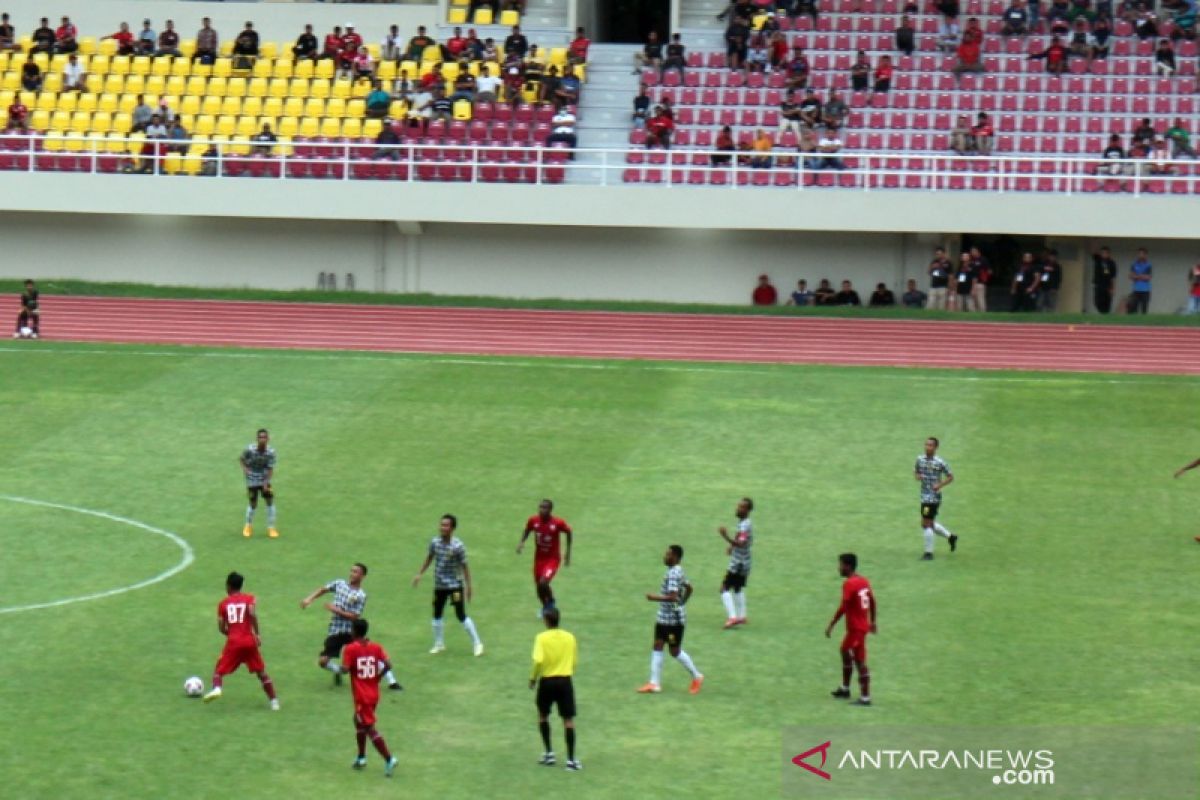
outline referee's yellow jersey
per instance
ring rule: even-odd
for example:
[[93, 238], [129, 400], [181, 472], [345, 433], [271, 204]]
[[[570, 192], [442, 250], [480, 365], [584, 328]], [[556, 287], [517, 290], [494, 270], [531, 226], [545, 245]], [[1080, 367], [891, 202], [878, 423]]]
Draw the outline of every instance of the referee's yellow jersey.
[[572, 634], [558, 627], [541, 632], [535, 639], [532, 656], [533, 666], [530, 680], [554, 677], [569, 677], [573, 675], [577, 661], [577, 642]]

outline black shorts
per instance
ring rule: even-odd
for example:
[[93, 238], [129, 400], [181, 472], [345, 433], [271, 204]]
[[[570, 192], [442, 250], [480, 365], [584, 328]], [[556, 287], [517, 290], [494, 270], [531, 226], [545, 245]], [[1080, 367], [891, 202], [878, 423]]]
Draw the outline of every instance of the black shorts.
[[956, 294], [960, 296], [970, 296], [972, 291], [973, 284], [969, 283], [961, 283], [956, 284]]
[[565, 719], [573, 719], [576, 715], [576, 707], [571, 677], [562, 677], [549, 677], [540, 679], [537, 689], [535, 702], [539, 713], [544, 716], [548, 716], [553, 706], [557, 705], [559, 716]]
[[921, 515], [923, 519], [936, 519], [940, 506], [940, 502], [935, 502], [933, 503], [921, 503]]
[[677, 647], [681, 646], [684, 636], [685, 630], [685, 625], [665, 625], [660, 623], [656, 623], [655, 628], [655, 641], [661, 641], [665, 642], [672, 647]]
[[325, 639], [323, 648], [321, 655], [331, 659], [337, 659], [339, 656], [343, 647], [353, 641], [353, 635], [349, 632], [332, 634]]
[[251, 501], [256, 500], [259, 494], [269, 502], [273, 501], [274, 495], [273, 490], [267, 485], [259, 485], [255, 486], [247, 486], [248, 495]]
[[747, 584], [748, 578], [748, 574], [733, 572], [727, 572], [723, 581], [722, 586], [724, 590], [729, 590], [734, 591], [743, 589]]
[[461, 588], [447, 589], [435, 588], [433, 599], [434, 619], [441, 619], [447, 602], [451, 603], [455, 609], [456, 615], [460, 621], [465, 619], [465, 589]]

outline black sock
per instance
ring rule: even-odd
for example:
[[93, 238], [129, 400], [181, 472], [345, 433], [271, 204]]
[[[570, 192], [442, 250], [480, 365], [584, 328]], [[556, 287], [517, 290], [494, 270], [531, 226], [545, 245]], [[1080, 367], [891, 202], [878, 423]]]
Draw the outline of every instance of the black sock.
[[568, 752], [568, 759], [574, 761], [575, 743], [575, 731], [573, 727], [565, 728], [565, 736]]
[[550, 726], [548, 721], [539, 722], [539, 729], [545, 748], [546, 753], [551, 751], [550, 732]]

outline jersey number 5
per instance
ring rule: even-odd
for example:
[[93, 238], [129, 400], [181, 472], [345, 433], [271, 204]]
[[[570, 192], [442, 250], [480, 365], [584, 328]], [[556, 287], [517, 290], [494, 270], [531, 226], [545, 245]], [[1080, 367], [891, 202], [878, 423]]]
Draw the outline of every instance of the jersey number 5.
[[230, 604], [226, 606], [227, 621], [232, 624], [236, 624], [244, 622], [247, 605], [244, 603]]
[[357, 677], [361, 679], [371, 679], [376, 677], [377, 673], [377, 663], [374, 657], [368, 656], [366, 657], [360, 657], [356, 659], [356, 669]]

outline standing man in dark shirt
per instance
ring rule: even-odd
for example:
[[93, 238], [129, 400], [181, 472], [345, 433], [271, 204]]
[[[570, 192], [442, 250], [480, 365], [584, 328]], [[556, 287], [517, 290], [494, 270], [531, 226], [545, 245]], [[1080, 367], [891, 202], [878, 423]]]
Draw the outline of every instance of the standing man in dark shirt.
[[662, 71], [664, 72], [669, 69], [673, 69], [677, 70], [682, 78], [686, 65], [686, 49], [681, 40], [681, 34], [675, 33], [666, 48], [666, 57], [663, 63]]
[[529, 46], [527, 38], [521, 33], [519, 25], [514, 25], [511, 34], [505, 39], [504, 46], [504, 51], [506, 55], [514, 53], [523, 60], [528, 50]]
[[638, 74], [641, 69], [648, 67], [658, 70], [662, 66], [663, 48], [656, 31], [652, 30], [648, 33], [646, 43], [643, 47], [642, 51], [634, 53], [634, 67], [633, 74]]
[[1015, 270], [1011, 291], [1011, 311], [1018, 312], [1034, 310], [1034, 296], [1038, 280], [1038, 270], [1032, 253], [1027, 252], [1022, 256], [1022, 261]]
[[946, 250], [940, 247], [935, 250], [934, 257], [929, 266], [928, 271], [930, 278], [930, 288], [927, 308], [935, 310], [947, 310], [947, 295], [949, 280], [952, 264], [946, 257]]
[[1093, 272], [1092, 281], [1094, 293], [1093, 299], [1097, 311], [1102, 314], [1110, 314], [1115, 287], [1115, 280], [1117, 273], [1117, 263], [1112, 259], [1109, 247], [1102, 247], [1099, 251], [1093, 254]]
[[745, 63], [750, 35], [750, 29], [747, 19], [735, 13], [725, 32], [726, 49], [726, 59], [728, 67], [733, 70], [741, 69]]
[[971, 259], [971, 264], [975, 280], [972, 291], [972, 302], [974, 310], [978, 312], [986, 312], [987, 308], [986, 292], [991, 276], [990, 264], [982, 254], [978, 247], [972, 247], [969, 252]]
[[1054, 313], [1057, 309], [1058, 291], [1061, 285], [1062, 271], [1057, 259], [1057, 252], [1052, 249], [1047, 250], [1042, 262], [1038, 287], [1038, 311]]
[[906, 14], [902, 16], [900, 23], [894, 31], [895, 46], [897, 50], [908, 56], [912, 55], [916, 47], [915, 38], [915, 29], [909, 16]]
[[961, 311], [971, 311], [972, 290], [975, 282], [976, 276], [970, 254], [963, 251], [960, 255], [960, 262], [955, 273], [955, 294], [954, 309]]
[[24, 290], [21, 295], [21, 310], [18, 316], [16, 327], [13, 338], [21, 338], [23, 329], [30, 328], [29, 338], [38, 338], [40, 324], [39, 293], [33, 280], [28, 278], [24, 284]]

